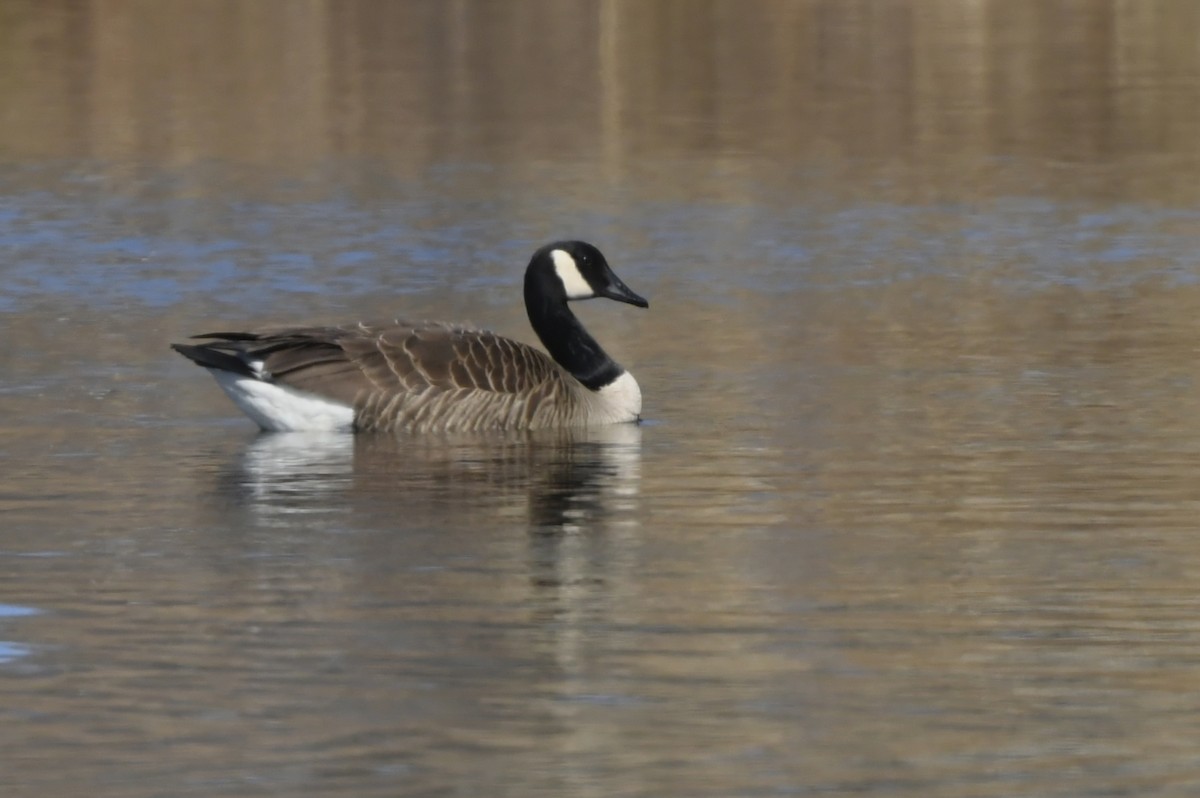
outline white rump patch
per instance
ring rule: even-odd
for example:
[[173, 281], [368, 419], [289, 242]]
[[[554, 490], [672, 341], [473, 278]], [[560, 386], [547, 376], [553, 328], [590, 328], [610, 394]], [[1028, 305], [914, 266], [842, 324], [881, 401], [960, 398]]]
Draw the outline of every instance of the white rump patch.
[[568, 299], [582, 299], [595, 297], [595, 291], [583, 277], [574, 258], [568, 253], [561, 249], [554, 249], [550, 254], [555, 266], [556, 273], [563, 285]]
[[632, 375], [626, 371], [612, 382], [600, 388], [596, 393], [601, 403], [602, 422], [613, 423], [638, 421], [642, 406], [642, 395], [638, 384]]
[[264, 430], [279, 432], [318, 431], [349, 431], [353, 430], [354, 412], [351, 407], [284, 386], [216, 369], [208, 369], [225, 392], [241, 410]]

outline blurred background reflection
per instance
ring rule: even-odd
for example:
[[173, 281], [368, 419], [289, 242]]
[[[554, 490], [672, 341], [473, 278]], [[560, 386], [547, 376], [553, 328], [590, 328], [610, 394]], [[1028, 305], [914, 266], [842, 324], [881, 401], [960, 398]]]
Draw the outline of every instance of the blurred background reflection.
[[[0, 0], [0, 791], [6, 796], [380, 795], [605, 796], [886, 795], [890, 796], [1195, 795], [1200, 788], [1197, 600], [1200, 434], [1195, 341], [1200, 340], [1200, 5], [1184, 0], [525, 0], [337, 0]], [[259, 436], [206, 375], [166, 349], [187, 334], [257, 323], [416, 316], [471, 322], [532, 343], [520, 298], [520, 272], [536, 245], [564, 236], [593, 240], [652, 309], [633, 315], [585, 304], [579, 313], [608, 350], [636, 373], [646, 398], [644, 426], [548, 435], [410, 438]]]

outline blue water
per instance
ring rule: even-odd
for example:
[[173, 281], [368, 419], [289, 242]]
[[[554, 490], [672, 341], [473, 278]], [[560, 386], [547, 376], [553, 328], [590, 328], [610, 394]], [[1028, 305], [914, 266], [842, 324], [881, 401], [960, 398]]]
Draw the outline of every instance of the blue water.
[[[17, 313], [27, 302], [60, 298], [113, 309], [127, 303], [157, 309], [199, 299], [249, 308], [291, 294], [332, 292], [351, 298], [386, 291], [398, 297], [438, 289], [469, 291], [502, 287], [545, 229], [567, 237], [586, 234], [635, 262], [639, 274], [655, 279], [672, 272], [688, 276], [679, 290], [718, 299], [734, 291], [839, 290], [846, 286], [868, 287], [927, 277], [969, 281], [985, 269], [999, 291], [1034, 292], [1058, 285], [1086, 290], [1127, 290], [1150, 280], [1185, 286], [1197, 282], [1194, 252], [1200, 251], [1200, 212], [1193, 209], [1003, 196], [976, 205], [866, 202], [830, 210], [802, 189], [786, 198], [769, 195], [736, 202], [631, 200], [625, 191], [597, 189], [589, 199], [603, 210], [564, 209], [556, 193], [525, 189], [518, 215], [472, 198], [473, 171], [437, 167], [396, 186], [386, 202], [353, 196], [352, 187], [312, 186], [306, 200], [248, 201], [232, 195], [178, 196], [187, 177], [164, 178], [132, 196], [112, 192], [103, 171], [89, 177], [87, 165], [49, 165], [41, 183], [60, 183], [62, 189], [15, 192], [0, 199], [1, 309]], [[287, 197], [287, 184], [265, 192]], [[38, 178], [26, 168], [22, 180]]]

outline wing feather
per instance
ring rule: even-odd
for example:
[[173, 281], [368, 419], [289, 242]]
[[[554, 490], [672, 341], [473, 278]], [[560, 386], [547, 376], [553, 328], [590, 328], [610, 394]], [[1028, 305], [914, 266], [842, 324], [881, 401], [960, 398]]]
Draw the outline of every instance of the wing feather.
[[339, 327], [287, 327], [199, 336], [217, 340], [196, 347], [250, 364], [260, 361], [264, 378], [353, 406], [359, 427], [398, 429], [471, 429], [533, 426], [540, 413], [550, 412], [568, 393], [568, 374], [545, 354], [529, 346], [488, 332], [444, 323], [397, 321], [383, 324], [358, 324]]

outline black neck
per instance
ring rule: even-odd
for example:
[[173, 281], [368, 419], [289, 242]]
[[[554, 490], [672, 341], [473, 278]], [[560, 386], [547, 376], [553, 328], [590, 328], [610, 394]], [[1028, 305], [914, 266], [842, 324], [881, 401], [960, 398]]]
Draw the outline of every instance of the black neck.
[[562, 366], [584, 385], [594, 391], [608, 385], [623, 373], [622, 367], [612, 360], [569, 309], [564, 298], [547, 296], [530, 290], [531, 286], [527, 285], [525, 295], [526, 306], [531, 325], [554, 360]]

